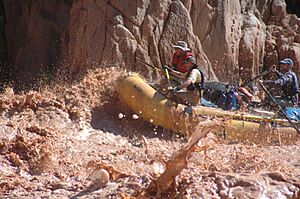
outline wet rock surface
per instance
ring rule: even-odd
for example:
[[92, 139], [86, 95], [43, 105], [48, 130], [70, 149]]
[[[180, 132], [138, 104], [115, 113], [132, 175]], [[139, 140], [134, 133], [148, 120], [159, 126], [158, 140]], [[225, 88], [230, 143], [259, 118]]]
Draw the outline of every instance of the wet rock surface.
[[[147, 123], [138, 118], [133, 119], [133, 113], [120, 103], [113, 89], [113, 85], [123, 72], [114, 68], [91, 70], [78, 84], [68, 87], [53, 87], [40, 92], [30, 92], [26, 94], [16, 94], [10, 89], [1, 95], [0, 140], [0, 192], [2, 198], [34, 198], [38, 197], [53, 198], [118, 198], [135, 197], [149, 186], [153, 178], [163, 172], [163, 162], [169, 160], [175, 152], [181, 149], [187, 142], [186, 138]], [[193, 152], [187, 165], [177, 177], [176, 189], [171, 198], [298, 198], [300, 191], [300, 148], [299, 144], [289, 146], [279, 145], [257, 145], [231, 144], [223, 140], [210, 135], [198, 144], [205, 146], [206, 151], [201, 150]], [[161, 198], [168, 198], [168, 195], [162, 195]]]

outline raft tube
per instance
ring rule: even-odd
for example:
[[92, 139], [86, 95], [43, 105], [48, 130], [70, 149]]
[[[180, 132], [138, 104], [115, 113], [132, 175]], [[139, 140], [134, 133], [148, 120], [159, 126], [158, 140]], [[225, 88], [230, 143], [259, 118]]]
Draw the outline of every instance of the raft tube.
[[[234, 141], [256, 143], [273, 143], [292, 144], [296, 142], [298, 138], [296, 130], [290, 127], [283, 127], [289, 125], [287, 121], [283, 119], [275, 119], [221, 110], [216, 108], [206, 107], [202, 106], [190, 107], [181, 104], [177, 104], [152, 87], [137, 74], [130, 74], [119, 82], [116, 89], [119, 95], [120, 100], [133, 110], [137, 114], [145, 120], [155, 125], [161, 126], [165, 128], [181, 134], [189, 134], [197, 129], [197, 125], [207, 117], [218, 117], [226, 119], [226, 124], [221, 132], [220, 130], [213, 132], [229, 140]], [[271, 121], [273, 126], [276, 124], [282, 126], [271, 127]]]

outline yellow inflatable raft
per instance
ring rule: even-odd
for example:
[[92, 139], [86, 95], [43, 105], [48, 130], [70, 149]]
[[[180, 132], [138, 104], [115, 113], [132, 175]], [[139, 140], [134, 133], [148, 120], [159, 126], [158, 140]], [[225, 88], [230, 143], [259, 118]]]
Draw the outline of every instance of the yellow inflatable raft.
[[[215, 133], [221, 135], [225, 138], [230, 140], [255, 143], [277, 143], [290, 144], [295, 143], [298, 138], [296, 130], [290, 127], [287, 121], [283, 119], [275, 119], [264, 117], [221, 110], [220, 109], [201, 106], [192, 107], [192, 108], [181, 104], [177, 104], [152, 87], [137, 74], [131, 74], [121, 80], [117, 86], [117, 90], [120, 100], [128, 106], [137, 114], [145, 120], [181, 134], [189, 134], [189, 132], [194, 131], [199, 123], [201, 121], [205, 120], [205, 117], [217, 117], [224, 118], [227, 122], [223, 130]], [[271, 128], [270, 122], [276, 125]]]

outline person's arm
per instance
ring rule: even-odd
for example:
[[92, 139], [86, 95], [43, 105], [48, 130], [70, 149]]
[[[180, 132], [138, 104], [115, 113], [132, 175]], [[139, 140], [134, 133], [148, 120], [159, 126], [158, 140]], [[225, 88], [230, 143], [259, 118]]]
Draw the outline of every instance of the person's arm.
[[186, 81], [184, 81], [181, 85], [177, 87], [178, 89], [179, 90], [187, 87], [191, 84], [196, 82], [198, 74], [197, 75], [198, 70], [197, 69], [193, 69], [195, 70], [192, 70], [189, 76]]
[[292, 75], [288, 74], [286, 75], [282, 75], [281, 77], [274, 81], [274, 84], [279, 85], [283, 85], [281, 86], [285, 85], [285, 84], [293, 81], [293, 79]]
[[282, 76], [282, 72], [281, 74], [278, 70], [275, 70], [275, 73], [278, 79], [279, 78]]
[[274, 80], [268, 80], [264, 81], [265, 84], [270, 85], [270, 84], [281, 85], [281, 86], [285, 85], [285, 84], [293, 81], [293, 79], [292, 75], [288, 74], [286, 75], [281, 75], [281, 77], [280, 77], [276, 80], [272, 81]]
[[[270, 72], [276, 75], [276, 78], [280, 78], [282, 76], [282, 72], [281, 74], [276, 68], [276, 65], [275, 64], [271, 66], [269, 70], [269, 72]], [[270, 73], [265, 74], [267, 75]]]
[[178, 86], [179, 91], [180, 90], [189, 86], [192, 82], [192, 80], [188, 79], [187, 80], [183, 82], [180, 86]]

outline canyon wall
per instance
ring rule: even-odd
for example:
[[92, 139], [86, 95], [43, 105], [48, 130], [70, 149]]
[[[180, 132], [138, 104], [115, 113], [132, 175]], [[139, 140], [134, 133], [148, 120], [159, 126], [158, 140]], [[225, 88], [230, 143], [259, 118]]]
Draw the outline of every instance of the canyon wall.
[[[296, 15], [287, 13], [287, 5], [284, 0], [188, 0], [96, 0], [92, 1], [74, 0], [54, 1], [46, 0], [28, 0], [20, 2], [19, 0], [2, 0], [5, 18], [5, 35], [6, 43], [1, 42], [0, 48], [6, 45], [7, 50], [7, 63], [11, 68], [13, 78], [26, 84], [34, 82], [42, 76], [51, 74], [54, 70], [60, 67], [67, 68], [70, 75], [75, 75], [82, 69], [92, 66], [103, 67], [116, 66], [125, 67], [130, 70], [137, 71], [148, 77], [156, 77], [151, 68], [139, 61], [140, 59], [158, 67], [164, 64], [170, 64], [173, 51], [172, 45], [178, 40], [187, 41], [199, 64], [203, 69], [207, 78], [221, 81], [234, 82], [244, 81], [256, 75], [263, 69], [267, 69], [270, 65], [287, 56], [294, 60], [296, 72], [299, 70], [300, 58], [300, 20]], [[295, 1], [289, 1], [289, 6], [298, 3]]]

